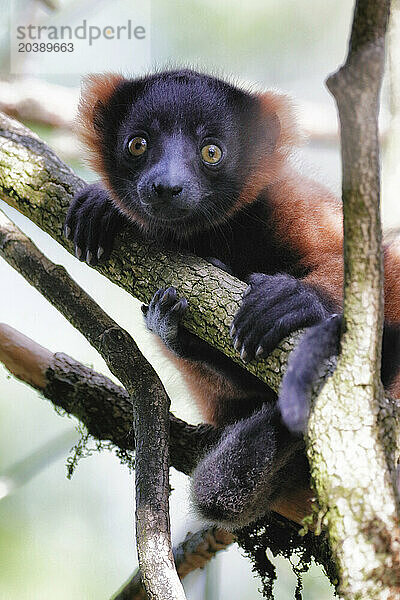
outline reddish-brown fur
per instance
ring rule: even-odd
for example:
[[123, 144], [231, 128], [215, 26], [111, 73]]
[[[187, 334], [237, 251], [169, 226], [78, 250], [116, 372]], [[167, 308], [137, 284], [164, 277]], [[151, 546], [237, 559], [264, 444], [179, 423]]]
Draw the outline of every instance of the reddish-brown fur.
[[[197, 363], [187, 360], [177, 358], [176, 356], [169, 352], [169, 357], [172, 357], [179, 370], [183, 375], [195, 399], [204, 420], [208, 423], [216, 425], [225, 424], [245, 417], [259, 406], [255, 404], [252, 399], [254, 395], [249, 391], [240, 390], [226, 379], [223, 375], [212, 369], [206, 363]], [[275, 398], [272, 391], [267, 390], [265, 396], [265, 401]]]
[[[270, 197], [273, 201], [273, 213], [276, 229], [284, 239], [289, 240], [293, 247], [297, 249], [302, 257], [302, 263], [312, 271], [303, 280], [318, 286], [341, 306], [343, 293], [342, 215], [340, 206], [328, 190], [315, 182], [288, 170], [285, 179], [276, 181], [270, 188]], [[247, 402], [249, 397], [244, 393], [238, 394], [238, 390], [215, 374], [205, 365], [193, 363], [175, 358], [181, 371], [186, 377], [200, 410], [206, 421], [218, 425], [221, 421], [221, 410], [227, 410], [226, 402]], [[400, 239], [391, 243], [385, 250], [385, 320], [400, 323]], [[400, 398], [400, 372], [389, 387], [388, 392], [396, 398]]]
[[[115, 92], [119, 84], [124, 81], [124, 76], [114, 73], [105, 73], [101, 74], [92, 74], [83, 79], [83, 86], [78, 110], [77, 127], [77, 134], [89, 151], [89, 162], [91, 166], [102, 178], [105, 185], [107, 185], [108, 180], [103, 161], [103, 144], [101, 132], [97, 131], [94, 125], [94, 112], [99, 102], [105, 106], [108, 102]], [[124, 212], [129, 214], [132, 220], [139, 223], [145, 227], [146, 223], [140, 216], [132, 211], [127, 211], [126, 206], [123, 206]], [[116, 204], [122, 206], [118, 197], [113, 192], [112, 187], [108, 188]]]
[[[279, 238], [285, 240], [299, 253], [303, 266], [311, 271], [303, 280], [318, 286], [340, 306], [342, 302], [343, 288], [343, 236], [341, 207], [332, 193], [323, 186], [301, 175], [287, 165], [282, 167], [280, 174], [268, 187], [268, 197], [272, 207], [272, 217], [275, 231], [279, 232]], [[236, 388], [216, 375], [206, 366], [175, 358], [180, 370], [184, 373], [204, 418], [214, 424], [220, 423], [220, 404], [226, 410], [225, 403], [235, 401], [247, 402], [249, 397], [241, 391], [240, 397]], [[400, 321], [400, 303], [398, 302], [397, 318], [392, 320]], [[400, 259], [397, 265], [400, 280]], [[397, 391], [400, 395], [400, 377]], [[400, 298], [400, 289], [398, 289], [397, 298]]]
[[332, 299], [341, 305], [343, 289], [343, 235], [341, 207], [332, 193], [320, 184], [306, 177], [302, 176], [287, 165], [281, 173], [280, 178], [269, 187], [269, 197], [271, 201], [273, 225], [280, 239], [285, 240], [298, 252], [302, 264], [309, 272], [304, 281], [319, 286]]
[[[276, 230], [281, 238], [287, 240], [300, 254], [302, 264], [311, 271], [303, 280], [316, 285], [341, 306], [343, 294], [343, 235], [341, 207], [334, 195], [323, 186], [305, 177], [301, 176], [289, 167], [285, 167], [279, 178], [269, 186], [269, 198], [272, 203], [272, 216]], [[232, 386], [205, 366], [175, 358], [179, 363], [179, 368], [186, 376], [204, 418], [209, 422], [216, 424], [220, 422], [221, 403], [226, 411], [226, 402], [239, 401], [245, 402], [249, 398], [243, 393], [239, 394]], [[384, 284], [385, 306], [385, 319], [391, 322], [400, 323], [400, 238], [385, 246], [385, 280]], [[400, 398], [400, 372], [389, 387], [388, 392], [396, 398]]]
[[[299, 140], [292, 106], [287, 97], [271, 92], [259, 95], [261, 109], [266, 118], [279, 123], [279, 132], [274, 151], [259, 158], [253, 172], [231, 214], [253, 202], [264, 189], [268, 187], [268, 200], [271, 206], [274, 228], [280, 239], [287, 241], [299, 254], [301, 263], [309, 273], [303, 281], [316, 285], [341, 307], [343, 288], [343, 261], [342, 248], [343, 238], [341, 206], [331, 192], [316, 182], [295, 172], [289, 165], [287, 159], [291, 148]], [[205, 419], [211, 423], [217, 424], [226, 419], [227, 404], [234, 402], [249, 402], [249, 395], [235, 387], [207, 365], [172, 357], [185, 375]], [[103, 165], [101, 141], [93, 126], [93, 110], [98, 100], [106, 104], [123, 77], [111, 74], [106, 77], [102, 75], [88, 78], [80, 106], [79, 133], [91, 152], [91, 163], [94, 169], [102, 175], [106, 184], [107, 180]], [[400, 322], [400, 239], [385, 247], [385, 318], [392, 322]], [[388, 390], [400, 398], [400, 374]]]
[[293, 106], [289, 98], [281, 94], [273, 92], [267, 92], [258, 95], [261, 112], [279, 131], [274, 146], [273, 152], [269, 152], [259, 157], [254, 167], [253, 173], [247, 182], [238, 201], [232, 209], [230, 214], [232, 214], [244, 206], [253, 202], [268, 185], [277, 180], [283, 166], [287, 160], [288, 156], [294, 145], [298, 144], [299, 138], [299, 134], [296, 123]]
[[[159, 337], [155, 335], [155, 339], [163, 353], [173, 362], [183, 376], [195, 400], [204, 421], [217, 426], [238, 419], [241, 413], [243, 418], [249, 414], [249, 405], [252, 401], [253, 395], [250, 391], [240, 390], [222, 375], [205, 363], [191, 361], [179, 358], [166, 347]], [[266, 389], [265, 402], [269, 399], [273, 400], [275, 396], [272, 390]]]
[[78, 135], [89, 151], [89, 160], [90, 164], [95, 171], [101, 175], [105, 182], [108, 180], [104, 169], [102, 140], [94, 125], [94, 113], [96, 106], [99, 102], [104, 105], [106, 105], [116, 90], [118, 86], [124, 79], [121, 75], [112, 73], [94, 75], [87, 76], [83, 81], [83, 86], [78, 109], [77, 128]]

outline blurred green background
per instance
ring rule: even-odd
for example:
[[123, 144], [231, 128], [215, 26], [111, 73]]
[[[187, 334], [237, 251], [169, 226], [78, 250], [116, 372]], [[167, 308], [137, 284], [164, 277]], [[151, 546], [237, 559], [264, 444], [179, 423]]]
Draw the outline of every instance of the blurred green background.
[[[97, 600], [109, 598], [134, 569], [136, 562], [133, 519], [133, 478], [112, 453], [103, 452], [81, 461], [71, 481], [66, 479], [66, 459], [70, 449], [79, 438], [74, 421], [60, 416], [36, 392], [16, 381], [0, 365], [0, 599], [5, 600], [72, 599]], [[193, 65], [262, 87], [277, 88], [289, 93], [313, 115], [321, 114], [322, 135], [311, 135], [294, 159], [299, 165], [338, 193], [340, 186], [340, 160], [337, 138], [328, 133], [336, 127], [333, 101], [323, 84], [326, 76], [340, 64], [345, 54], [353, 3], [349, 0], [251, 0], [245, 3], [226, 0], [153, 0], [151, 4], [151, 64], [157, 67], [168, 65]], [[29, 221], [0, 202], [1, 206], [51, 259], [66, 266], [71, 275], [124, 327], [131, 332], [164, 381], [171, 396], [175, 414], [194, 423], [199, 419], [180, 376], [155, 347], [142, 322], [139, 303], [88, 267], [79, 263]], [[108, 375], [103, 361], [80, 334], [9, 266], [0, 260], [0, 320], [10, 324], [51, 350], [64, 352]], [[236, 547], [218, 556], [204, 571], [192, 574], [185, 581], [188, 598], [214, 600], [261, 597], [249, 563]], [[186, 478], [172, 469], [171, 516], [174, 543], [181, 541], [187, 532], [201, 528], [187, 501], [188, 483]], [[314, 567], [304, 578], [303, 599], [326, 600], [332, 597], [332, 590], [321, 571]], [[280, 569], [275, 599], [282, 600], [293, 597], [295, 579], [288, 561], [274, 558]], [[72, 6], [81, 16], [106, 9], [106, 2], [63, 0], [58, 10], [69, 12]], [[90, 65], [81, 64], [81, 74], [63, 75], [63, 62], [68, 56], [60, 56], [60, 72], [41, 79], [70, 87], [79, 86], [80, 76], [90, 70]], [[3, 67], [2, 80], [8, 79], [9, 30], [7, 17], [0, 22], [0, 63]], [[64, 144], [59, 144], [66, 160], [85, 178], [93, 180], [80, 155], [75, 156]], [[25, 0], [12, 2], [16, 11], [31, 10], [34, 18], [39, 20], [46, 10], [40, 1]], [[393, 227], [399, 223], [398, 203], [388, 196], [385, 200], [385, 222]], [[58, 133], [49, 126], [33, 126], [51, 145]], [[132, 18], [128, 0], [121, 9], [121, 18]], [[0, 0], [1, 15], [8, 15], [10, 2]], [[124, 65], [130, 56], [120, 56]]]

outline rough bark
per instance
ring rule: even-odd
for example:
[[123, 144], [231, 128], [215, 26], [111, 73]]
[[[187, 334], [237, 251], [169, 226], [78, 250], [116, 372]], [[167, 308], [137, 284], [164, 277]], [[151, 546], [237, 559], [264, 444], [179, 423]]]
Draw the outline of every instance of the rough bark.
[[384, 61], [384, 41], [389, 12], [389, 1], [359, 0], [356, 4], [348, 57], [341, 69], [327, 80], [328, 86], [337, 101], [341, 126], [343, 179], [345, 279], [344, 324], [341, 352], [336, 371], [319, 396], [309, 424], [309, 452], [314, 480], [322, 508], [327, 510], [326, 518], [331, 544], [338, 563], [341, 595], [347, 599], [383, 599], [400, 597], [400, 582], [398, 500], [394, 487], [394, 462], [398, 455], [395, 438], [392, 405], [384, 399], [380, 377], [380, 361], [383, 309], [382, 283], [383, 279], [380, 216], [379, 146], [377, 124], [379, 97]]
[[[134, 437], [132, 427], [132, 400], [124, 389], [105, 377], [62, 353], [54, 354], [8, 325], [0, 324], [0, 361], [20, 380], [31, 385], [56, 406], [79, 419], [95, 439], [111, 441], [118, 448], [124, 450], [134, 450]], [[315, 536], [310, 532], [305, 536], [299, 536], [298, 525], [309, 512], [309, 498], [302, 489], [297, 498], [295, 493], [281, 504], [274, 507], [282, 516], [271, 513], [267, 519], [240, 533], [240, 543], [254, 562], [254, 567], [263, 577], [263, 586], [272, 587], [273, 569], [272, 565], [266, 568], [260, 548], [271, 548], [275, 555], [292, 556], [293, 552], [300, 554], [303, 568], [314, 559], [322, 565], [333, 582], [336, 572], [323, 536]], [[219, 438], [220, 432], [208, 425], [191, 426], [170, 414], [170, 455], [172, 465], [188, 475], [197, 464], [200, 455]], [[178, 566], [178, 575], [183, 578], [187, 568], [201, 567], [203, 558], [209, 557], [213, 548], [220, 549], [223, 542], [229, 543], [231, 533], [218, 530], [215, 535], [216, 545], [204, 531], [204, 543], [211, 545], [208, 551], [202, 545], [196, 546], [202, 534], [197, 534], [183, 543], [186, 558]], [[140, 575], [136, 575], [132, 583], [127, 585], [129, 591], [130, 587], [142, 597], [144, 588], [137, 586]], [[302, 572], [300, 568], [296, 573], [299, 585]]]
[[[161, 383], [152, 368], [140, 353], [131, 337], [114, 322], [68, 275], [64, 268], [51, 263], [23, 233], [0, 211], [0, 255], [4, 258], [35, 287], [84, 335], [103, 357], [111, 370], [124, 385], [131, 399], [134, 416], [136, 459], [135, 463], [136, 483], [136, 524], [138, 552], [143, 581], [149, 598], [165, 599], [184, 598], [184, 593], [176, 573], [170, 544], [168, 502], [168, 430], [167, 426], [169, 402]], [[298, 519], [307, 514], [308, 498], [301, 494], [298, 499], [295, 494], [282, 505], [282, 514]], [[39, 354], [39, 365], [32, 365], [32, 352], [25, 353], [24, 358], [36, 373], [27, 380], [37, 385], [41, 380], [40, 371], [46, 351], [41, 348]], [[16, 356], [11, 351], [11, 364], [19, 375], [26, 374], [27, 369], [19, 364], [24, 353], [19, 342]], [[10, 344], [6, 344], [1, 354], [10, 356]], [[274, 509], [279, 510], [278, 502]], [[133, 421], [129, 420], [130, 429]], [[28, 348], [32, 350], [32, 342]]]
[[[345, 309], [346, 333], [337, 371], [324, 387], [313, 412], [309, 429], [309, 452], [319, 499], [326, 510], [330, 536], [340, 570], [342, 595], [347, 598], [393, 598], [399, 595], [399, 540], [397, 506], [391, 471], [386, 466], [393, 467], [397, 453], [395, 404], [384, 399], [379, 380], [380, 340], [382, 315], [379, 204], [379, 149], [376, 120], [383, 61], [383, 50], [389, 2], [357, 1], [348, 60], [345, 65], [330, 81], [329, 86], [338, 99], [342, 127], [343, 187], [345, 227], [346, 290]], [[185, 322], [186, 327], [238, 362], [228, 335], [228, 327], [239, 305], [244, 284], [197, 258], [162, 252], [150, 244], [139, 244], [127, 233], [121, 237], [110, 263], [97, 269], [141, 300], [148, 301], [157, 288], [172, 284], [189, 299], [191, 308]], [[0, 197], [22, 212], [73, 253], [73, 247], [62, 238], [62, 224], [66, 209], [73, 194], [83, 183], [41, 142], [26, 129], [5, 117], [0, 118]], [[244, 366], [277, 390], [287, 355], [293, 344], [292, 340], [266, 360]]]

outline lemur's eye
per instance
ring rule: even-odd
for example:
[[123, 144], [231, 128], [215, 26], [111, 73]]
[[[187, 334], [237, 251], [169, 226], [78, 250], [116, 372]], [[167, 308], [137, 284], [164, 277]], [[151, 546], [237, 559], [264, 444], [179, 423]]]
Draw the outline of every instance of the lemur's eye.
[[128, 143], [128, 149], [131, 154], [136, 157], [143, 155], [146, 152], [147, 148], [147, 140], [143, 137], [139, 136], [131, 139]]
[[222, 151], [220, 147], [214, 144], [208, 144], [203, 146], [201, 150], [201, 155], [204, 162], [208, 164], [216, 164], [221, 160], [222, 156]]

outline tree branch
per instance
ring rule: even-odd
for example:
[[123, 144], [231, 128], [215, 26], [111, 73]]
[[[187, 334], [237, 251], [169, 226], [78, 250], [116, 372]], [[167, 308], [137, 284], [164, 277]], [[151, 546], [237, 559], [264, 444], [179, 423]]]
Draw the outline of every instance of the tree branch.
[[103, 357], [111, 371], [123, 384], [132, 401], [136, 449], [135, 473], [136, 479], [136, 527], [139, 561], [146, 590], [150, 599], [159, 600], [167, 598], [184, 600], [185, 596], [174, 566], [171, 546], [168, 504], [169, 492], [169, 399], [156, 373], [140, 352], [131, 336], [117, 325], [68, 275], [65, 269], [49, 261], [34, 245], [4, 214], [0, 212], [0, 254], [49, 300], [89, 341]]
[[[199, 568], [204, 568], [209, 561], [214, 557], [217, 552], [225, 549], [234, 542], [234, 535], [220, 528], [212, 527], [187, 536], [187, 537], [173, 552], [177, 571], [180, 578], [182, 579], [191, 572]], [[148, 600], [143, 587], [140, 571], [137, 571], [122, 587], [111, 600]]]
[[[0, 362], [20, 380], [33, 386], [57, 407], [61, 408], [81, 421], [86, 427], [91, 436], [97, 439], [110, 441], [118, 448], [125, 450], [135, 450], [134, 432], [132, 425], [132, 401], [124, 388], [117, 385], [109, 379], [63, 353], [52, 353], [29, 338], [8, 325], [0, 324]], [[170, 453], [171, 465], [178, 470], [189, 475], [197, 465], [199, 459], [209, 447], [218, 441], [221, 432], [208, 424], [191, 425], [170, 414]], [[299, 491], [294, 490], [290, 497], [281, 500], [272, 508], [284, 517], [300, 524], [310, 511], [309, 499], [312, 494], [310, 489], [308, 495], [304, 489]]]
[[[6, 324], [0, 324], [0, 362], [14, 375], [20, 380], [31, 385], [55, 406], [62, 409], [82, 422], [92, 437], [99, 440], [111, 441], [118, 449], [134, 451], [135, 447], [134, 431], [132, 425], [132, 401], [125, 389], [117, 385], [108, 378], [63, 353], [53, 353]], [[207, 448], [219, 438], [219, 432], [210, 425], [191, 425], [170, 414], [170, 452], [171, 464], [178, 470], [189, 475]]]
[[343, 177], [345, 281], [344, 319], [345, 323], [341, 354], [335, 373], [322, 390], [309, 422], [309, 453], [313, 476], [321, 506], [327, 509], [327, 520], [331, 544], [338, 563], [341, 595], [345, 598], [384, 599], [398, 597], [400, 593], [398, 506], [394, 483], [394, 468], [398, 453], [398, 441], [393, 404], [384, 399], [380, 376], [380, 360], [383, 313], [382, 285], [383, 281], [379, 203], [380, 190], [379, 171], [379, 146], [377, 124], [379, 97], [384, 65], [384, 43], [389, 11], [389, 0], [357, 0], [347, 60], [337, 73], [328, 79], [327, 84], [337, 101], [341, 126]]
[[[113, 281], [143, 301], [149, 301], [156, 289], [174, 284], [180, 293], [189, 299], [190, 310], [185, 321], [185, 326], [277, 390], [286, 362], [288, 353], [296, 341], [296, 336], [285, 342], [266, 360], [243, 365], [232, 348], [228, 332], [229, 325], [240, 303], [242, 293], [245, 287], [243, 283], [198, 258], [163, 252], [151, 244], [137, 243], [128, 232], [122, 235], [108, 264], [96, 268]], [[2, 116], [0, 122], [0, 197], [26, 215], [71, 252], [74, 248], [62, 237], [62, 225], [67, 208], [73, 195], [83, 184], [38, 138], [16, 122]], [[339, 509], [341, 487], [333, 484], [338, 480], [331, 479], [332, 486], [326, 483], [326, 465], [333, 465], [332, 470], [342, 483], [343, 472], [347, 479], [354, 476], [354, 431], [360, 424], [360, 415], [367, 416], [366, 425], [371, 426], [370, 416], [374, 411], [362, 411], [357, 415], [358, 402], [354, 402], [354, 389], [361, 398], [367, 386], [363, 380], [357, 389], [352, 387], [350, 405], [355, 407], [349, 419], [349, 401], [337, 404], [335, 393], [325, 391], [331, 389], [334, 381], [343, 384], [343, 371], [342, 381], [331, 379], [325, 387], [310, 424], [310, 455], [313, 459], [315, 482], [324, 502], [330, 509], [330, 519], [334, 520]], [[389, 431], [386, 448], [394, 459], [397, 450], [393, 435], [399, 435], [395, 404], [382, 399], [380, 417], [381, 430]], [[374, 474], [363, 479], [361, 493], [369, 502], [372, 492], [383, 478], [382, 495], [378, 497], [381, 509], [385, 504], [384, 496], [387, 482], [382, 474], [376, 478]], [[342, 460], [342, 454], [337, 452], [347, 434], [334, 427], [350, 421], [351, 453], [347, 461]], [[367, 436], [360, 440], [360, 451], [365, 450], [366, 459], [360, 472], [364, 476], [376, 454], [370, 452], [371, 434], [370, 430]], [[351, 538], [342, 536], [343, 531], [339, 531], [337, 539], [332, 535], [333, 544], [338, 554], [359, 556], [352, 545], [351, 552], [343, 541]], [[395, 538], [388, 537], [387, 530], [380, 528], [374, 542], [387, 550]], [[368, 348], [372, 349], [375, 365], [378, 359], [376, 341], [368, 337]], [[391, 499], [393, 495], [391, 490], [389, 497], [388, 520], [384, 525], [393, 524]], [[369, 571], [372, 583], [370, 589], [375, 585], [376, 574], [373, 565]], [[372, 533], [370, 527], [360, 533], [363, 542]], [[378, 468], [384, 474], [384, 465], [379, 454]], [[358, 565], [353, 565], [356, 580], [360, 572]], [[352, 479], [349, 487], [355, 499], [353, 483]], [[363, 503], [361, 498], [355, 508], [361, 507]], [[331, 411], [327, 417], [323, 409]], [[368, 481], [368, 488], [364, 488], [364, 481]], [[14, 260], [11, 253], [9, 257], [10, 263]], [[374, 518], [380, 512], [373, 511]], [[367, 156], [370, 146], [366, 144]], [[329, 399], [324, 401], [324, 393]], [[350, 501], [350, 493], [345, 502]], [[321, 419], [323, 425], [318, 429]]]

